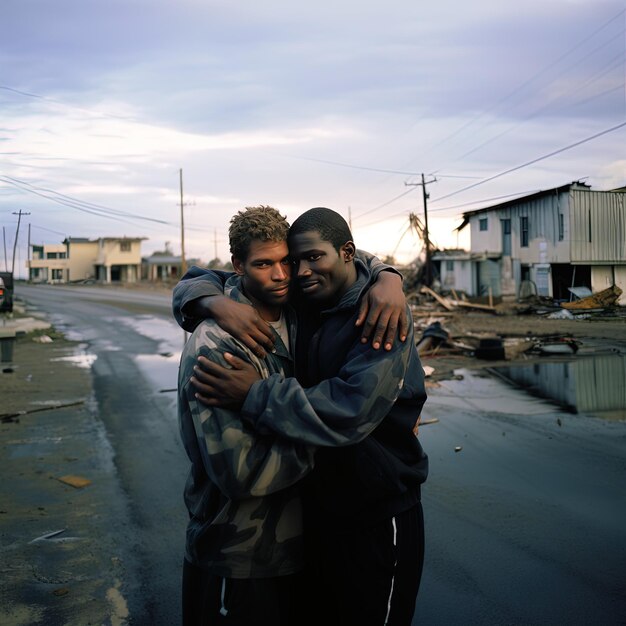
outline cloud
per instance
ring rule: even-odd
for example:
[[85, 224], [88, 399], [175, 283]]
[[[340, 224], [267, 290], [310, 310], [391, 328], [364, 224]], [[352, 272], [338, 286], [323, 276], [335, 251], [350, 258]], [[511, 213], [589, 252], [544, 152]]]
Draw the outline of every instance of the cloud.
[[[357, 225], [373, 221], [380, 253], [395, 246], [395, 232], [382, 234], [382, 224], [402, 221], [409, 210], [422, 210], [418, 192], [401, 197], [407, 176], [370, 170], [392, 169], [439, 174], [430, 190], [434, 208], [515, 192], [554, 187], [584, 175], [595, 185], [622, 185], [624, 132], [619, 132], [438, 203], [436, 199], [457, 191], [476, 179], [446, 178], [446, 174], [486, 178], [586, 137], [624, 119], [623, 4], [569, 0], [518, 3], [484, 0], [467, 3], [445, 0], [430, 4], [393, 0], [381, 4], [350, 0], [321, 0], [315, 3], [183, 0], [174, 4], [163, 0], [55, 0], [7, 0], [3, 5], [2, 85], [0, 103], [2, 114], [0, 173], [126, 211], [146, 212], [175, 223], [179, 169], [184, 169], [186, 199], [197, 201], [188, 207], [189, 223], [217, 232], [223, 246], [229, 214], [245, 204], [273, 203], [291, 218], [312, 205], [329, 205], [346, 214], [350, 206]], [[116, 226], [141, 235], [146, 225], [98, 221], [13, 188], [2, 194], [0, 207], [23, 202], [43, 227], [62, 220], [79, 235], [115, 234]], [[177, 231], [153, 226], [155, 247], [161, 239], [178, 242]], [[439, 214], [443, 220], [465, 209], [451, 209]], [[332, 161], [356, 165], [354, 170], [332, 165]]]

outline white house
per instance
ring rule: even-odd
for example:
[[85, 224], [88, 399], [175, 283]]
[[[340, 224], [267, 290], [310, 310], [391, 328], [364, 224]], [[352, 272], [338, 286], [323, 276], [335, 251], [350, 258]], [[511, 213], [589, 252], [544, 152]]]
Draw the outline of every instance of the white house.
[[598, 192], [582, 182], [573, 182], [563, 186], [543, 191], [493, 206], [464, 213], [460, 230], [469, 226], [471, 240], [472, 286], [470, 295], [485, 295], [491, 289], [494, 296], [517, 296], [522, 281], [527, 280], [534, 282], [538, 294], [565, 300], [571, 299], [569, 288], [585, 286], [595, 293], [615, 284], [624, 291], [619, 304], [626, 304], [626, 188]]

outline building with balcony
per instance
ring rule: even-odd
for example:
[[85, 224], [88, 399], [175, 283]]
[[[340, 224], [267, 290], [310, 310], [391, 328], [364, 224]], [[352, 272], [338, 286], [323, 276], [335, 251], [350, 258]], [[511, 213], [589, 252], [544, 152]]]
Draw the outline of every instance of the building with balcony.
[[91, 240], [86, 238], [74, 238], [68, 237], [60, 244], [31, 245], [30, 259], [27, 263], [29, 281], [35, 283], [59, 283], [76, 282], [84, 280], [94, 280], [105, 283], [118, 282], [137, 282], [141, 276], [141, 242], [147, 238], [118, 237], [105, 237]]

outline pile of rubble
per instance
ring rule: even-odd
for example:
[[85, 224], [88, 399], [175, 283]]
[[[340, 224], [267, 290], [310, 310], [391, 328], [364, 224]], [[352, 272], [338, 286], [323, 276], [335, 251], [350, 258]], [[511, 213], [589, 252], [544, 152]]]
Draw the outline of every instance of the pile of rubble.
[[[587, 325], [583, 333], [577, 331], [577, 320], [594, 319], [594, 326], [607, 326], [609, 322], [621, 326], [626, 320], [626, 308], [616, 305], [622, 291], [616, 287], [567, 303], [559, 303], [551, 299], [529, 296], [524, 301], [510, 302], [497, 298], [483, 298], [481, 302], [470, 301], [467, 297], [452, 290], [448, 293], [439, 293], [427, 287], [423, 287], [409, 298], [413, 314], [418, 353], [434, 378], [449, 378], [456, 368], [495, 367], [516, 361], [530, 362], [534, 358], [559, 357], [569, 359], [582, 355], [590, 355], [614, 349], [607, 340], [607, 329], [599, 342], [590, 340], [591, 333]], [[580, 338], [584, 334], [584, 343]]]

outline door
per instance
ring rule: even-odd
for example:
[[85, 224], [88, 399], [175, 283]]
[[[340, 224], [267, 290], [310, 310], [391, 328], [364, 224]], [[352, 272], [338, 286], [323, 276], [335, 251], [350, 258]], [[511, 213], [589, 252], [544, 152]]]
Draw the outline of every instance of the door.
[[511, 256], [511, 219], [501, 219], [502, 237], [502, 252], [503, 256]]

